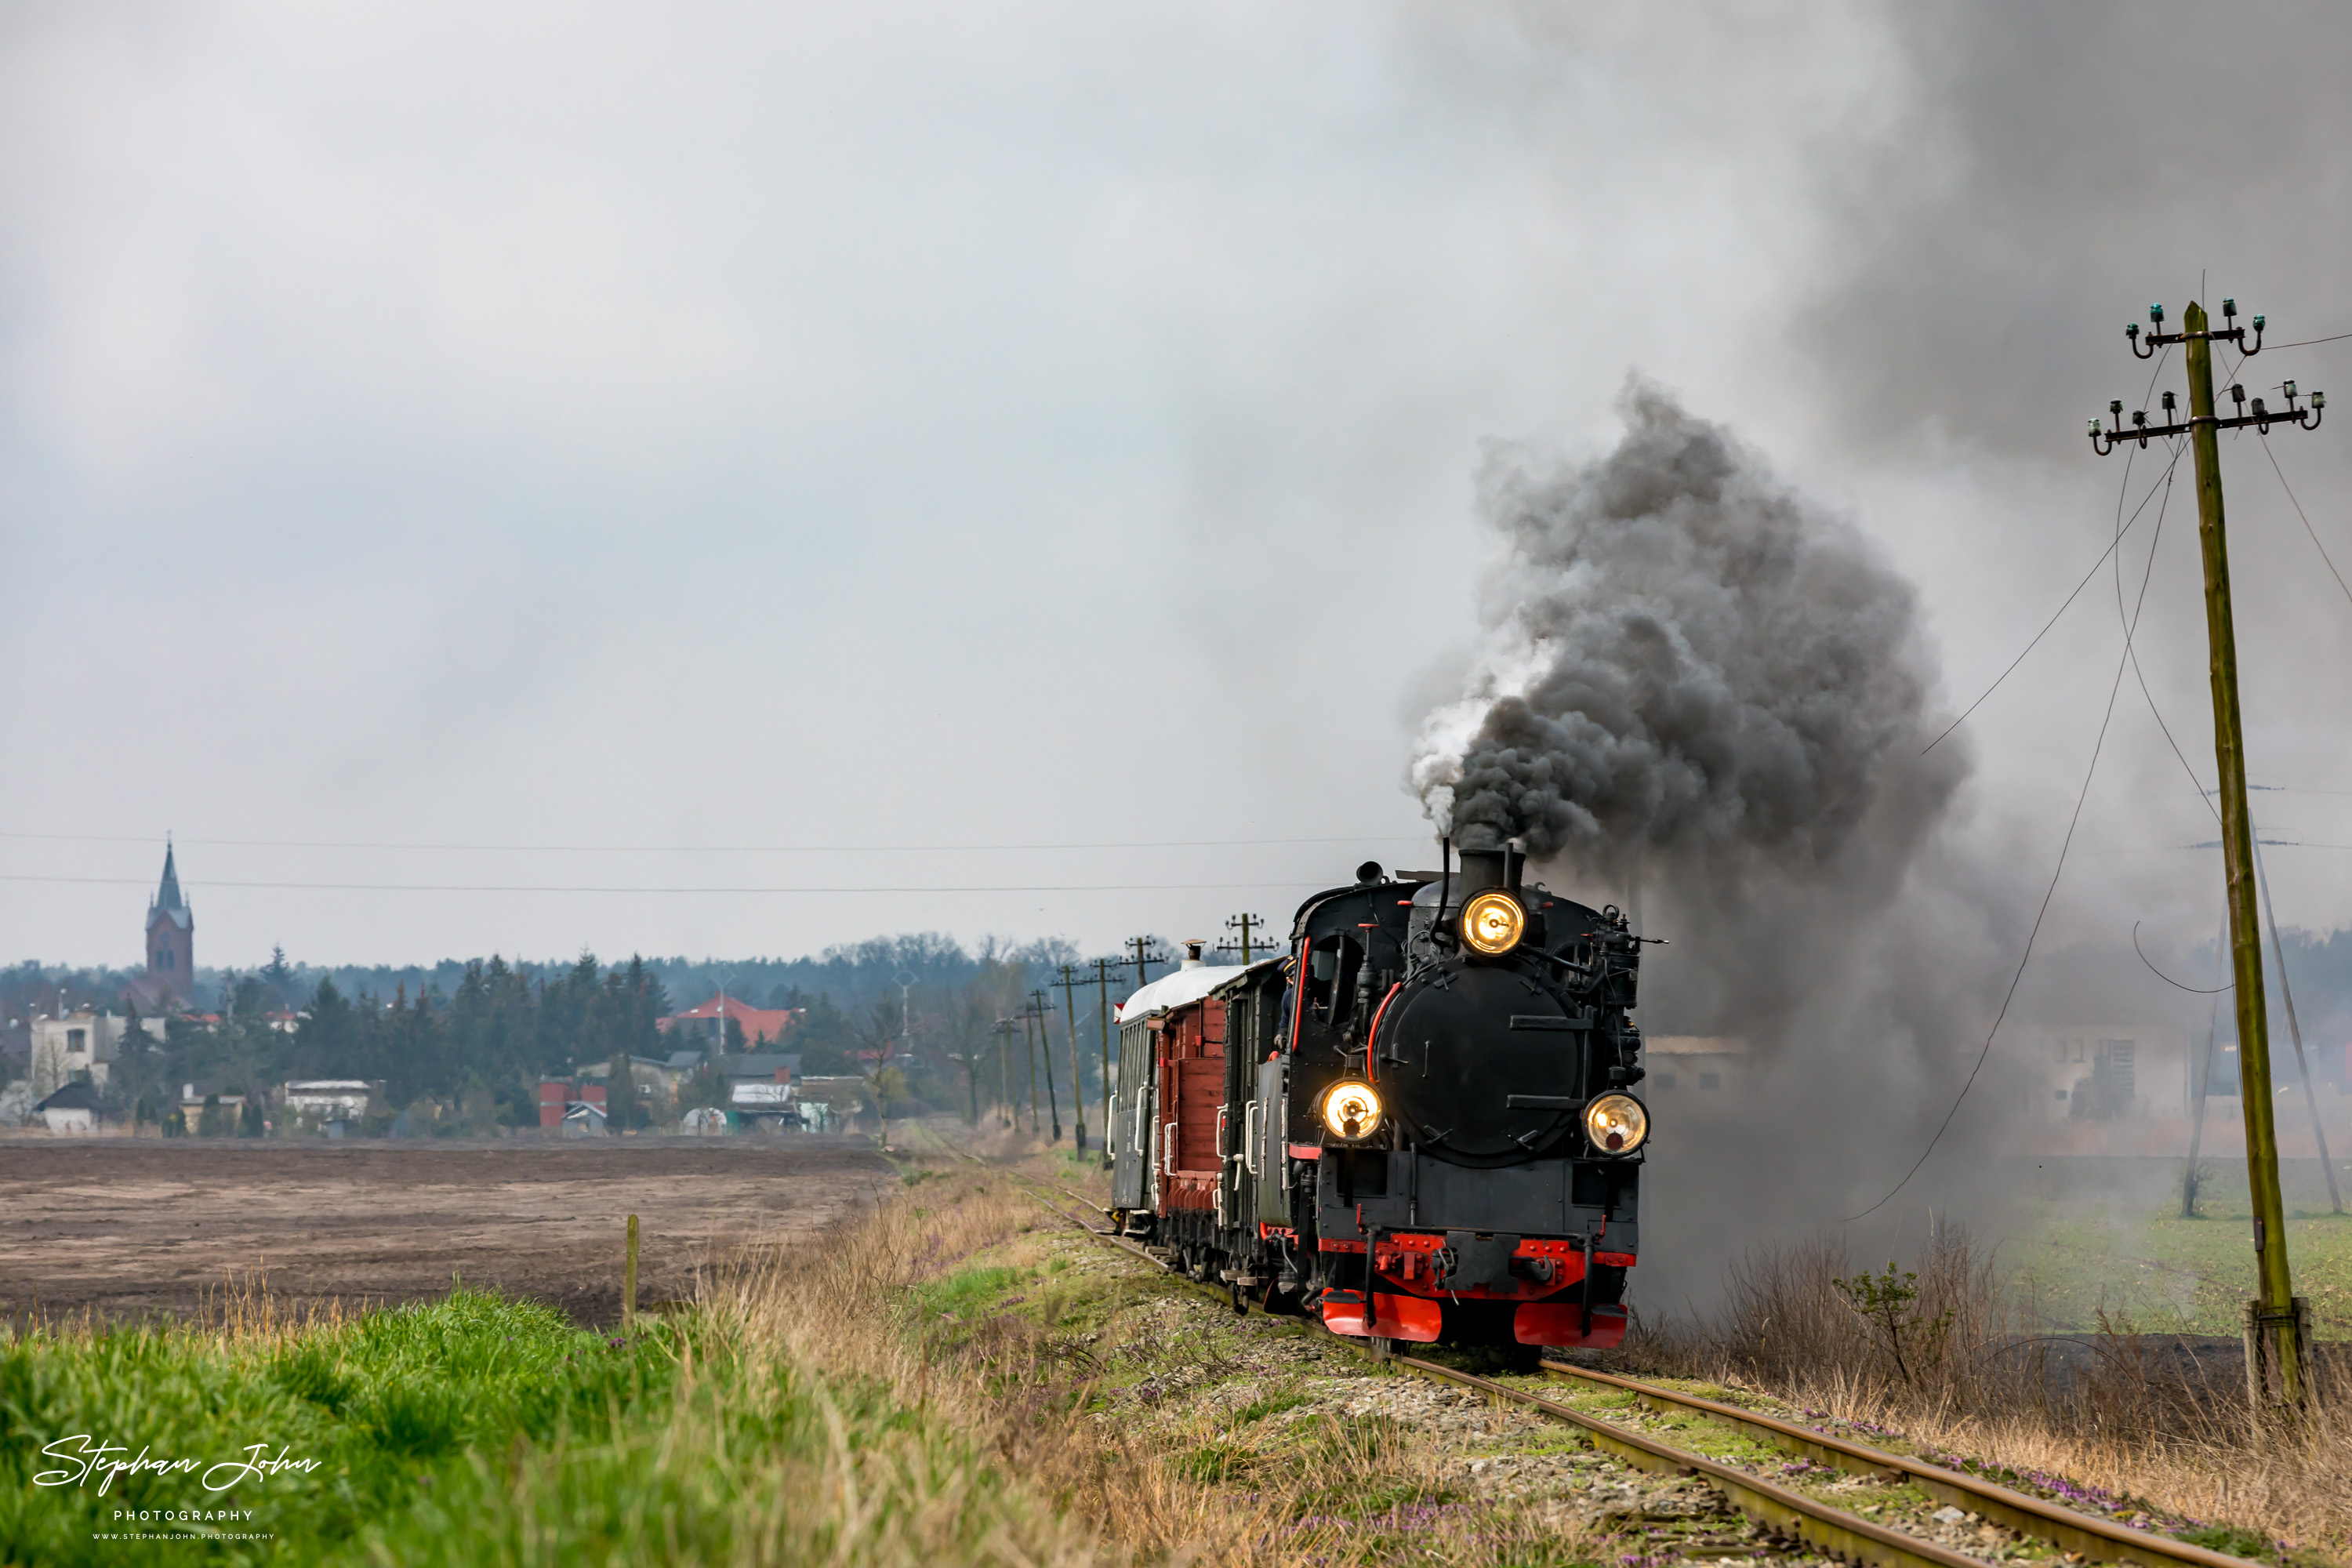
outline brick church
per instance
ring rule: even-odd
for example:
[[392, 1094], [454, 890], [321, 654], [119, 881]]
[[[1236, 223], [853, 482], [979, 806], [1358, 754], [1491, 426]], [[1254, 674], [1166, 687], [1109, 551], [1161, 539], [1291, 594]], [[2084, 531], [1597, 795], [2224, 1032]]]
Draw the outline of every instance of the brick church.
[[177, 876], [173, 848], [168, 846], [159, 889], [151, 903], [146, 924], [146, 971], [126, 987], [125, 999], [147, 1017], [155, 1017], [186, 1009], [194, 996], [193, 913], [183, 894]]

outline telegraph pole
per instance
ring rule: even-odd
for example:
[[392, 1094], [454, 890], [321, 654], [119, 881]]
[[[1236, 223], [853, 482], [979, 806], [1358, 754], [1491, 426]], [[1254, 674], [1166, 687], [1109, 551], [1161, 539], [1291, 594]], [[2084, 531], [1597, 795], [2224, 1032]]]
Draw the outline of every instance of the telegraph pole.
[[[2259, 1293], [2246, 1307], [2244, 1324], [2249, 1395], [2257, 1417], [2274, 1404], [2295, 1412], [2308, 1398], [2308, 1305], [2293, 1295], [2278, 1163], [2265, 1002], [2218, 443], [2218, 430], [2252, 425], [2265, 434], [2273, 422], [2315, 429], [2325, 405], [2324, 394], [2314, 393], [2308, 408], [2297, 407], [2294, 382], [2284, 383], [2286, 411], [2272, 411], [2257, 397], [2251, 415], [2217, 418], [2210, 348], [2216, 339], [2235, 343], [2248, 359], [2260, 351], [2264, 317], [2253, 316], [2252, 347], [2242, 327], [2212, 330], [2201, 303], [2189, 304], [2178, 333], [2163, 332], [2163, 307], [2153, 305], [2144, 348], [2137, 322], [2126, 329], [2137, 357], [2149, 358], [2162, 346], [2178, 343], [2185, 348], [2189, 403], [2188, 421], [2177, 421], [2173, 394], [2164, 393], [2165, 424], [2152, 426], [2145, 410], [2136, 411], [2126, 432], [2120, 399], [2108, 405], [2117, 429], [2104, 435], [2095, 418], [2089, 434], [2095, 449], [2104, 454], [2130, 439], [2187, 436], [2194, 457], [2208, 628], [2221, 817], [2242, 1080], [2240, 1100], [2246, 1131]], [[2224, 300], [2223, 319], [2234, 322], [2235, 300]], [[2243, 409], [2245, 393], [2234, 384], [2230, 395]], [[2279, 1390], [2273, 1401], [2270, 1374], [2274, 1368]]]
[[1136, 965], [1139, 987], [1149, 984], [1148, 964], [1155, 963], [1166, 963], [1167, 960], [1154, 951], [1156, 939], [1150, 936], [1137, 936], [1129, 939], [1124, 943]]
[[1074, 1147], [1081, 1152], [1087, 1148], [1087, 1133], [1083, 1111], [1082, 1075], [1076, 1037], [1074, 991], [1076, 971], [1075, 966], [1066, 963], [1060, 965], [1060, 975], [1066, 996], [1066, 1020], [1072, 1067], [1075, 1131]]
[[1108, 981], [1110, 971], [1120, 966], [1119, 961], [1098, 957], [1091, 961], [1095, 969], [1098, 991], [1098, 1021], [1101, 1037], [1101, 1080], [1102, 1124], [1105, 1131], [1104, 1158], [1106, 1168], [1110, 1164], [1116, 1134], [1111, 1110], [1113, 1076], [1111, 1065]]
[[[1239, 942], [1229, 942], [1219, 943], [1217, 951], [1223, 952], [1237, 952], [1245, 966], [1254, 961], [1252, 930], [1263, 930], [1268, 923], [1264, 918], [1244, 912], [1224, 921], [1226, 929], [1239, 931]], [[1257, 946], [1266, 946], [1262, 941]]]
[[1036, 1021], [1038, 1042], [1044, 1058], [1048, 1106], [1051, 1116], [1052, 1141], [1057, 1144], [1063, 1132], [1058, 1115], [1058, 1105], [1053, 1079], [1049, 1031], [1047, 1018], [1051, 1009], [1047, 993], [1042, 989], [1034, 989], [1031, 994], [1032, 1001], [1027, 1016], [1034, 1016]]
[[997, 1054], [1000, 1067], [1001, 1090], [999, 1104], [999, 1121], [1007, 1128], [1017, 1126], [1017, 1107], [1012, 1089], [1009, 1061], [1009, 1037], [1013, 1020], [1000, 1017], [994, 1027], [998, 1044]]
[[1032, 1136], [1039, 1135], [1040, 1126], [1035, 1047], [1031, 1027], [1032, 1015], [1025, 1007], [1017, 1016], [1022, 1027], [1027, 1068], [1027, 1081], [1032, 1116]]

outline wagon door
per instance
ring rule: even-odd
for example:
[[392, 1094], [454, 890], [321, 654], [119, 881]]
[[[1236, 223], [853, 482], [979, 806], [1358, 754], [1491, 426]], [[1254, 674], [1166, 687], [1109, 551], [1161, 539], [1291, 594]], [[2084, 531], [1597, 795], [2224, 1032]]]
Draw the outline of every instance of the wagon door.
[[1119, 1031], [1120, 1050], [1117, 1065], [1118, 1087], [1111, 1110], [1115, 1152], [1111, 1206], [1120, 1209], [1140, 1209], [1147, 1206], [1150, 1171], [1154, 1158], [1155, 1095], [1153, 1037], [1142, 1019], [1121, 1024]]

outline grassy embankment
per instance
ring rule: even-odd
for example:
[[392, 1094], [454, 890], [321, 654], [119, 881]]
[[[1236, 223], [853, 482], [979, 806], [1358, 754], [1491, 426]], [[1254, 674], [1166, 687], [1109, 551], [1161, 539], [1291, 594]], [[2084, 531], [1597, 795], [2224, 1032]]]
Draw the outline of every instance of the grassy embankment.
[[[677, 1321], [653, 1321], [629, 1339], [582, 1332], [548, 1308], [461, 1290], [437, 1304], [293, 1325], [271, 1321], [264, 1299], [240, 1297], [212, 1325], [29, 1333], [0, 1343], [0, 1563], [1060, 1563], [1085, 1559], [1083, 1539], [952, 1423], [929, 1419], [887, 1380], [852, 1368], [831, 1373], [790, 1354], [755, 1301], [738, 1290]], [[195, 1460], [189, 1469], [162, 1474], [76, 1476], [91, 1444], [121, 1445], [110, 1459]], [[263, 1458], [317, 1463], [258, 1478], [208, 1467], [243, 1459], [257, 1443]]]

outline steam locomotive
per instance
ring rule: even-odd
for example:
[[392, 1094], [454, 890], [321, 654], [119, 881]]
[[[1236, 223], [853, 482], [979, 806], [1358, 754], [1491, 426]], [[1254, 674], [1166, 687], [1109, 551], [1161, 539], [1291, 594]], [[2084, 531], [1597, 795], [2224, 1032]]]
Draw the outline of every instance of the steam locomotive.
[[1317, 1314], [1330, 1331], [1367, 1339], [1513, 1347], [1614, 1346], [1624, 1335], [1624, 1280], [1637, 1256], [1639, 1178], [1650, 1121], [1633, 1089], [1643, 1076], [1633, 1007], [1641, 943], [1614, 906], [1598, 910], [1523, 882], [1525, 858], [1509, 849], [1452, 855], [1441, 871], [1385, 874], [1376, 862], [1360, 867], [1355, 884], [1318, 893], [1298, 907], [1286, 955], [1233, 967], [1204, 964], [1194, 942], [1182, 967], [1135, 992], [1118, 1010], [1121, 1047], [1113, 1113], [1113, 1218], [1170, 1268], [1229, 1288], [1234, 1304]]

